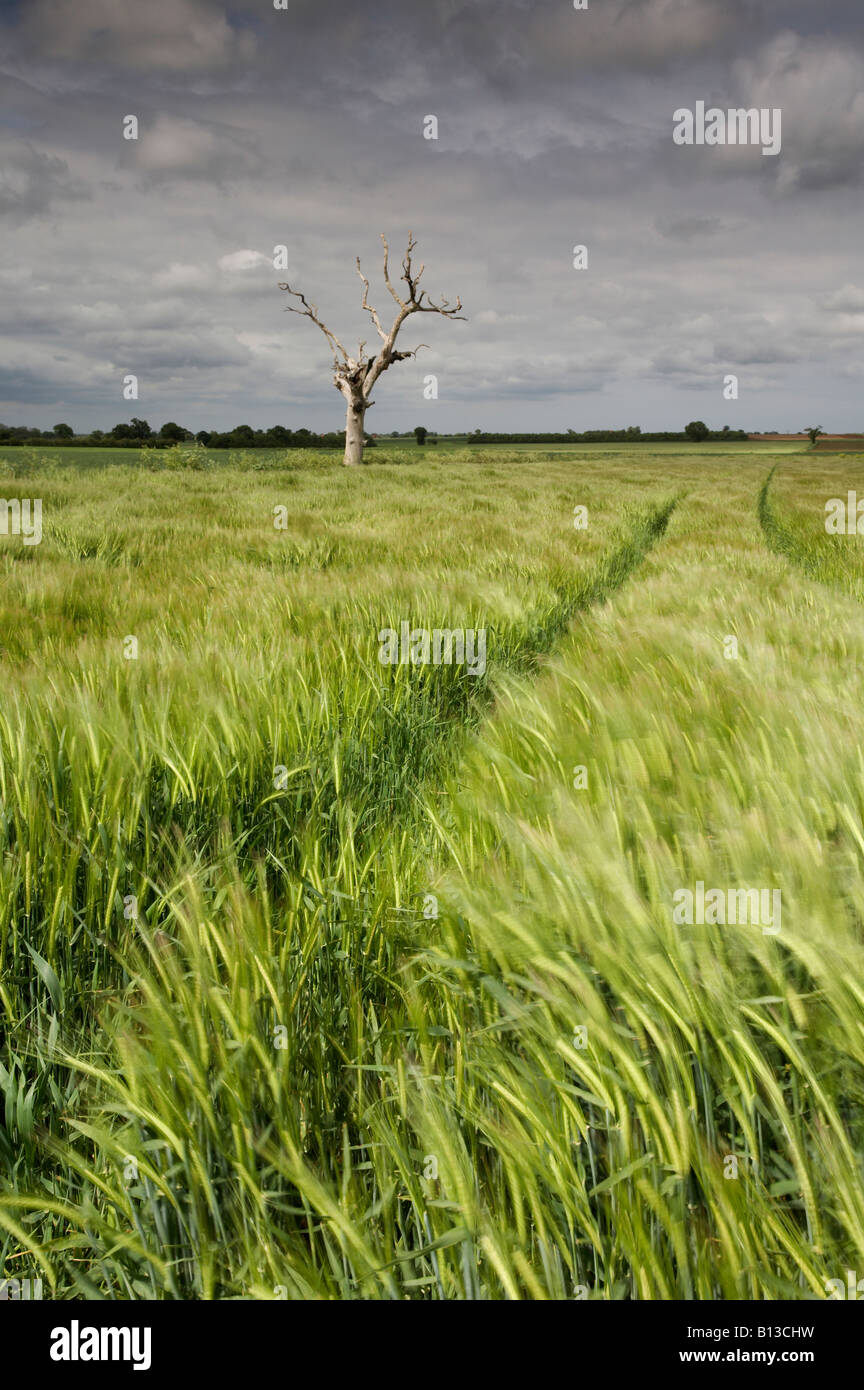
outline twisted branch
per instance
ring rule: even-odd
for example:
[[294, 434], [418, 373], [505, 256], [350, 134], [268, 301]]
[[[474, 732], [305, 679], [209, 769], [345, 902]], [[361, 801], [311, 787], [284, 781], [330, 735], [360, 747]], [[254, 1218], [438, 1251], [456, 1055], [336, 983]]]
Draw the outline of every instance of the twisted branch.
[[[384, 249], [383, 275], [386, 287], [399, 308], [389, 332], [385, 332], [376, 308], [369, 303], [369, 281], [362, 271], [359, 257], [356, 258], [356, 268], [364, 287], [361, 307], [369, 313], [383, 346], [379, 354], [370, 360], [365, 355], [366, 340], [360, 342], [357, 359], [350, 357], [339, 340], [319, 317], [317, 307], [306, 300], [305, 296], [284, 283], [278, 287], [299, 299], [303, 307], [287, 306], [291, 311], [307, 317], [317, 324], [327, 338], [334, 353], [334, 383], [348, 400], [361, 396], [366, 404], [371, 404], [370, 393], [375, 381], [392, 363], [415, 356], [420, 349], [429, 346], [422, 343], [412, 350], [396, 352], [395, 343], [402, 325], [409, 316], [417, 312], [436, 313], [448, 318], [464, 320], [461, 298], [453, 305], [445, 298], [436, 304], [426, 291], [418, 287], [426, 265], [414, 271], [413, 254], [417, 244], [409, 230], [407, 248], [402, 261], [402, 280], [407, 286], [407, 300], [401, 297], [392, 283], [389, 268], [389, 245], [383, 232], [381, 238]], [[341, 353], [341, 363], [336, 352]]]

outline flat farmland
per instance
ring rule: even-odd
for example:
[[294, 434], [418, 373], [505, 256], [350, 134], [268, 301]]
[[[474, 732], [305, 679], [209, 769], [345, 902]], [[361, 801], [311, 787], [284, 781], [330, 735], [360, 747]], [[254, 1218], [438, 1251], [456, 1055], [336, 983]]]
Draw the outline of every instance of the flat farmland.
[[864, 876], [864, 766], [860, 737], [864, 556], [859, 536], [825, 533], [825, 502], [864, 489], [864, 464], [784, 445], [416, 446], [380, 439], [365, 468], [346, 471], [324, 450], [207, 455], [195, 469], [122, 451], [0, 449], [6, 509], [0, 611], [0, 998], [8, 1030], [0, 1057], [0, 1248], [7, 1266], [27, 1250], [55, 1299], [804, 1299], [825, 1297], [826, 1282], [864, 1265]]

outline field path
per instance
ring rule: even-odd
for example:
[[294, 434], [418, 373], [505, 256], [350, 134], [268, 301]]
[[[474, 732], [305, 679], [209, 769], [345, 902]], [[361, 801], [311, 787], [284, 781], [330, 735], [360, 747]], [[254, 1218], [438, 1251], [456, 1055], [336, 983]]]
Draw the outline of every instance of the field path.
[[[824, 1296], [825, 1280], [864, 1261], [864, 1202], [858, 1158], [864, 1139], [864, 941], [864, 765], [857, 755], [864, 625], [847, 596], [820, 589], [818, 606], [807, 580], [777, 568], [756, 517], [757, 474], [706, 467], [674, 514], [664, 548], [649, 555], [636, 583], [578, 621], [537, 684], [511, 683], [463, 768], [448, 845], [459, 846], [442, 879], [443, 937], [423, 962], [439, 961], [440, 1012], [461, 1041], [460, 1084], [454, 1104], [473, 1139], [468, 1166], [492, 1186], [517, 1169], [520, 1201], [548, 1217], [555, 1192], [557, 1216], [545, 1239], [547, 1268], [554, 1247], [563, 1289], [569, 1277], [603, 1297], [713, 1299]], [[761, 923], [675, 923], [675, 894], [709, 887], [781, 891], [781, 930], [764, 932]], [[507, 1246], [484, 1229], [492, 1259], [509, 1269]], [[500, 1051], [508, 1035], [515, 1040], [506, 1065]], [[577, 767], [588, 774], [584, 789], [573, 784]], [[444, 1186], [466, 1181], [467, 1167]]]

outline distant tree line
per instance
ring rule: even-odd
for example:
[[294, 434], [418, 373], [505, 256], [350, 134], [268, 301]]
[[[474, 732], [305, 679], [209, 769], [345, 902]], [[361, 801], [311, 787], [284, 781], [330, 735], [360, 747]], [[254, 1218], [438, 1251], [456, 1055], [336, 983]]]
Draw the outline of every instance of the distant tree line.
[[572, 444], [578, 443], [665, 442], [745, 441], [749, 438], [745, 430], [732, 430], [728, 425], [719, 430], [711, 430], [701, 421], [689, 422], [683, 431], [644, 432], [637, 425], [622, 429], [590, 430], [579, 433], [571, 429], [564, 433], [493, 433], [476, 430], [468, 438], [473, 443]]
[[[76, 434], [69, 424], [61, 422], [49, 430], [0, 424], [0, 445], [14, 445], [40, 442], [73, 447], [137, 448], [144, 444], [155, 449], [195, 440], [211, 449], [298, 448], [345, 449], [345, 431], [319, 433], [303, 428], [292, 430], [279, 424], [262, 431], [244, 423], [224, 432], [203, 430], [193, 433], [174, 421], [168, 421], [155, 431], [146, 420], [132, 417], [131, 421], [118, 423], [109, 431], [96, 430], [84, 435]], [[471, 444], [574, 444], [583, 443], [741, 441], [749, 439], [747, 432], [724, 426], [722, 430], [710, 430], [703, 421], [692, 421], [680, 432], [643, 432], [638, 425], [622, 429], [590, 430], [579, 433], [571, 429], [563, 433], [513, 433], [474, 431], [466, 437]], [[436, 437], [424, 427], [418, 426], [412, 431], [417, 444], [436, 443]], [[374, 447], [377, 437], [367, 436], [364, 447]], [[412, 437], [393, 430], [391, 439]]]
[[[120, 422], [107, 432], [96, 430], [80, 436], [66, 423], [60, 423], [51, 430], [0, 424], [0, 444], [14, 445], [40, 442], [73, 447], [137, 448], [144, 444], [154, 448], [169, 447], [177, 443], [196, 440], [211, 449], [288, 448], [345, 448], [345, 431], [320, 434], [304, 428], [293, 431], [279, 424], [263, 431], [244, 424], [224, 432], [201, 430], [195, 434], [173, 421], [168, 421], [158, 430], [153, 430], [147, 421], [133, 417], [130, 422]], [[373, 440], [367, 440], [367, 447], [375, 445]]]

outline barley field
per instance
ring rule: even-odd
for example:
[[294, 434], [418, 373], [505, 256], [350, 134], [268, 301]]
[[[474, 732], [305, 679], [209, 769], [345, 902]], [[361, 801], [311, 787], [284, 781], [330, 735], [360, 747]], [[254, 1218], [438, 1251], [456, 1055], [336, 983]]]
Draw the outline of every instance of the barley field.
[[[824, 532], [824, 503], [864, 484], [864, 461], [784, 446], [417, 447], [379, 442], [365, 469], [343, 470], [322, 451], [218, 455], [179, 449], [154, 458], [0, 449], [3, 498], [42, 500], [41, 541], [0, 534], [0, 838], [0, 1277], [40, 1276], [51, 1299], [725, 1300], [825, 1299], [828, 1282], [864, 1265], [864, 756], [860, 735], [864, 542]], [[486, 665], [381, 664], [379, 633], [402, 627], [485, 631]], [[782, 893], [782, 923], [675, 921], [675, 895], [697, 886]]]

